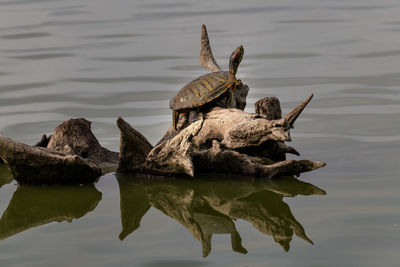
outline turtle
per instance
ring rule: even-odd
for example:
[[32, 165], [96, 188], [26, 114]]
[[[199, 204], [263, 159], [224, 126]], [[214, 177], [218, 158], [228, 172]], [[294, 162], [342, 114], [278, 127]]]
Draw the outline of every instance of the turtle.
[[[229, 108], [236, 87], [242, 84], [241, 80], [235, 77], [239, 65], [245, 51], [242, 45], [235, 49], [231, 55], [229, 65], [229, 71], [222, 71], [216, 63], [211, 51], [207, 51], [208, 58], [204, 59], [203, 50], [201, 53], [201, 64], [214, 72], [203, 75], [192, 81], [183, 87], [170, 101], [170, 107], [173, 111], [172, 119], [174, 129], [177, 130], [177, 124], [180, 114], [187, 114], [192, 111], [199, 112], [201, 107], [202, 108], [218, 106]], [[205, 28], [203, 24], [203, 35]]]

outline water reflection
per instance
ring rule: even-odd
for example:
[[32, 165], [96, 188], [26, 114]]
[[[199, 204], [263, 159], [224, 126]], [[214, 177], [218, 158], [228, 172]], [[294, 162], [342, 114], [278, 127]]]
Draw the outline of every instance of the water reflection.
[[0, 220], [0, 240], [4, 239], [31, 228], [46, 224], [53, 222], [59, 222], [66, 221], [70, 222], [85, 215], [94, 209], [102, 198], [102, 194], [92, 185], [86, 185], [84, 186], [53, 186], [49, 187], [33, 186], [18, 186]]
[[247, 250], [242, 245], [242, 239], [235, 226], [234, 219], [241, 219], [249, 222], [262, 233], [269, 235], [288, 252], [293, 234], [312, 244], [311, 240], [307, 237], [303, 227], [294, 217], [288, 205], [283, 201], [283, 197], [293, 197], [297, 195], [326, 195], [323, 190], [310, 184], [291, 178], [275, 181], [214, 180], [145, 180], [134, 177], [128, 177], [118, 176], [121, 198], [120, 198], [122, 229], [120, 236], [121, 240], [139, 228], [141, 219], [152, 206], [181, 224], [188, 229], [195, 239], [201, 242], [204, 258], [211, 252], [211, 239], [214, 234], [230, 234], [233, 251], [246, 254]]
[[9, 184], [13, 179], [11, 172], [9, 172], [5, 164], [3, 164], [1, 158], [0, 160], [0, 188], [4, 185]]

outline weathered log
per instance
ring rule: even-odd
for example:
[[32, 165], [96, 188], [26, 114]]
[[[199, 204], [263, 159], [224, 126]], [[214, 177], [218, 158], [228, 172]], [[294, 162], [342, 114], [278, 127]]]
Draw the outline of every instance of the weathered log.
[[144, 166], [146, 171], [164, 174], [186, 174], [194, 177], [194, 168], [191, 154], [193, 146], [192, 140], [202, 128], [203, 122], [202, 118], [183, 130], [173, 138], [159, 145], [152, 149], [146, 159]]
[[91, 122], [83, 118], [79, 118], [77, 119], [71, 119], [64, 122], [55, 128], [48, 144], [47, 148], [70, 153], [79, 156], [84, 159], [89, 159], [96, 163], [102, 170], [105, 173], [115, 170], [118, 163], [119, 153], [111, 151], [101, 146], [91, 130]]
[[[289, 146], [285, 145], [283, 141], [278, 141], [272, 140], [265, 143], [256, 149], [248, 149], [246, 152], [247, 154], [259, 156], [266, 157], [274, 161], [282, 161], [286, 160], [286, 154], [289, 153], [299, 156], [301, 154], [296, 150]], [[269, 120], [278, 120], [282, 118], [282, 113], [279, 99], [275, 97], [266, 97], [257, 101], [254, 105], [255, 113], [265, 116]]]
[[307, 105], [311, 100], [313, 98], [313, 94], [312, 94], [299, 105], [289, 113], [286, 116], [285, 114], [285, 118], [284, 118], [287, 122], [290, 128], [292, 128], [294, 127], [294, 123], [297, 119], [301, 113]]
[[199, 120], [191, 124], [172, 138], [154, 147], [147, 156], [143, 169], [138, 172], [174, 175], [181, 174], [192, 176], [204, 173], [221, 173], [256, 177], [272, 178], [286, 175], [296, 175], [322, 167], [326, 163], [306, 160], [276, 160], [276, 158], [268, 156], [277, 150], [281, 153], [287, 153], [300, 154], [293, 148], [286, 145], [282, 142], [290, 140], [290, 129], [294, 122], [311, 98], [309, 97], [285, 117], [278, 120], [268, 120], [264, 115], [248, 113], [237, 109], [227, 109], [215, 108]]
[[[102, 174], [116, 169], [118, 162], [118, 153], [110, 151], [100, 146], [97, 140], [91, 131], [90, 122], [85, 119], [81, 118], [79, 119], [71, 119], [56, 127], [48, 144], [47, 147], [35, 146], [31, 146], [14, 141], [0, 136], [0, 158], [2, 158], [16, 180], [20, 183], [58, 184], [71, 183], [94, 183]], [[45, 141], [40, 144], [44, 145]]]
[[280, 102], [278, 98], [274, 97], [266, 97], [259, 100], [254, 104], [255, 112], [256, 113], [264, 116], [269, 120], [277, 120], [282, 118], [282, 114]]
[[36, 183], [51, 184], [74, 183], [93, 183], [101, 174], [101, 169], [93, 162], [89, 160], [85, 160], [79, 156], [69, 154], [55, 150], [39, 147], [34, 147], [14, 141], [0, 136], [0, 155], [13, 175], [14, 179], [21, 183]]
[[202, 25], [201, 43], [200, 58], [200, 63], [204, 68], [208, 68], [210, 71], [215, 72], [221, 71], [221, 69], [217, 63], [213, 55], [210, 44], [206, 27], [205, 25]]
[[48, 144], [50, 140], [51, 136], [51, 134], [48, 138], [45, 133], [44, 135], [43, 133], [42, 137], [39, 142], [38, 142], [33, 146], [42, 147], [47, 147]]
[[140, 172], [143, 168], [146, 158], [150, 151], [153, 147], [148, 141], [141, 133], [134, 129], [126, 122], [121, 118], [119, 117], [117, 121], [117, 125], [120, 130], [120, 150], [118, 172], [123, 173], [129, 173]]
[[290, 141], [290, 129], [293, 125], [295, 120], [310, 100], [312, 96], [310, 96], [297, 107], [283, 118], [278, 120], [269, 120], [263, 115], [249, 113], [236, 109], [215, 109], [206, 114], [203, 127], [199, 133], [193, 138], [193, 142], [197, 147], [201, 147], [207, 143], [211, 144], [211, 140], [216, 140], [221, 141], [222, 145], [229, 149], [235, 150], [250, 147], [257, 147], [269, 140], [282, 141]]
[[232, 150], [222, 150], [219, 142], [213, 139], [213, 146], [211, 149], [193, 152], [193, 164], [198, 172], [205, 173], [217, 173], [255, 177], [271, 178], [292, 175], [297, 175], [301, 173], [311, 171], [326, 165], [322, 162], [315, 162], [307, 160], [286, 160], [275, 163], [270, 158], [254, 157]]
[[245, 84], [241, 84], [236, 87], [233, 99], [232, 100], [231, 106], [232, 108], [236, 108], [242, 110], [244, 110], [247, 104], [246, 99], [249, 89], [247, 85]]
[[[290, 131], [299, 115], [311, 99], [312, 95], [281, 119], [279, 99], [273, 98], [266, 98], [257, 102], [256, 109], [260, 114], [253, 114], [237, 109], [214, 108], [197, 121], [191, 124], [165, 141], [160, 143], [150, 151], [141, 169], [135, 167], [132, 172], [124, 173], [156, 173], [164, 175], [171, 175], [184, 174], [192, 176], [204, 173], [221, 173], [246, 176], [272, 178], [287, 175], [296, 175], [322, 167], [326, 163], [306, 160], [286, 160], [286, 153], [299, 154], [297, 150], [283, 143], [291, 140]], [[145, 153], [140, 155], [142, 164]], [[121, 136], [123, 136], [123, 130], [120, 126]], [[123, 152], [121, 147], [121, 155], [128, 152]]]

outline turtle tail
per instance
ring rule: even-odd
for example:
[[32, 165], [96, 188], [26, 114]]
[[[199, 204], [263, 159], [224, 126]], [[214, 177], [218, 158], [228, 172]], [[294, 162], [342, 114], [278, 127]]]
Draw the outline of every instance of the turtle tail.
[[172, 121], [174, 130], [177, 131], [177, 128], [176, 128], [179, 118], [179, 112], [174, 110], [173, 109], [172, 117]]

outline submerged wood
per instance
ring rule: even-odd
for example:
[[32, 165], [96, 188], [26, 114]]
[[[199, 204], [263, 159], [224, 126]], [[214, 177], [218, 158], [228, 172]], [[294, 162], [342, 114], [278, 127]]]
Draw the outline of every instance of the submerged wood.
[[102, 174], [116, 169], [117, 167], [119, 154], [108, 150], [102, 147], [93, 134], [90, 127], [91, 123], [84, 118], [66, 120], [56, 128], [50, 138], [42, 137], [41, 141], [35, 146], [31, 146], [0, 136], [0, 158], [2, 158], [13, 175], [14, 179], [21, 183], [59, 184], [70, 183], [93, 183]]

